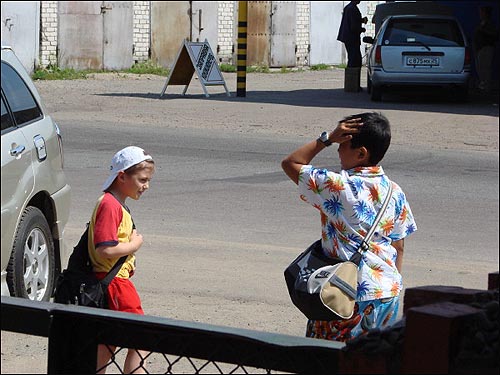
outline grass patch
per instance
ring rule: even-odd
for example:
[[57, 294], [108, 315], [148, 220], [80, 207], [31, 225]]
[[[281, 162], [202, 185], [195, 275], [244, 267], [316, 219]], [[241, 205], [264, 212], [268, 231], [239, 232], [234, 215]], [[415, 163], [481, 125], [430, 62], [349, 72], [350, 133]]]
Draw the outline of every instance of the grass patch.
[[268, 66], [262, 66], [258, 65], [260, 66], [247, 66], [246, 71], [249, 73], [270, 73], [270, 70]]
[[[255, 66], [246, 66], [246, 72], [249, 73], [270, 73], [270, 70], [268, 66], [262, 65], [259, 65]], [[219, 66], [221, 71], [224, 72], [229, 72], [234, 73], [232, 72], [237, 72], [237, 67], [236, 65], [221, 63]]]
[[62, 69], [56, 66], [49, 65], [45, 68], [38, 68], [33, 72], [32, 77], [33, 80], [63, 80], [86, 79], [89, 74], [94, 73], [100, 73], [109, 72], [122, 73], [145, 74], [152, 74], [162, 76], [168, 76], [169, 70], [152, 62], [151, 60], [135, 63], [131, 68], [118, 71], [92, 70], [75, 70], [71, 68], [66, 68]]
[[142, 74], [150, 74], [162, 76], [168, 76], [169, 72], [169, 69], [163, 67], [156, 64], [150, 60], [135, 63], [132, 67], [127, 69], [121, 71], [127, 73]]
[[223, 63], [219, 65], [221, 72], [230, 72], [232, 73], [237, 71], [236, 66], [229, 64], [227, 64]]
[[49, 65], [45, 68], [38, 68], [33, 72], [32, 77], [33, 80], [67, 80], [82, 79], [86, 79], [88, 74], [93, 72], [87, 70], [83, 71], [78, 71], [71, 68], [67, 68], [63, 69]]
[[[75, 70], [71, 68], [62, 69], [56, 66], [49, 65], [45, 68], [37, 68], [32, 75], [32, 80], [62, 80], [87, 79], [89, 74], [111, 72], [103, 70]], [[111, 71], [117, 73], [150, 74], [168, 77], [170, 70], [158, 65], [150, 60], [140, 62], [136, 63], [130, 68], [118, 71]], [[271, 71], [269, 67], [265, 65], [258, 65], [254, 66], [246, 66], [246, 73], [280, 73], [284, 74], [294, 72], [294, 70], [284, 66], [278, 71]], [[237, 66], [223, 63], [219, 65], [221, 72], [228, 72], [233, 73], [237, 71]], [[332, 68], [328, 65], [322, 64], [318, 64], [310, 67], [311, 70], [327, 70]], [[338, 68], [345, 68], [345, 65], [339, 65]], [[300, 67], [297, 71], [304, 71]]]
[[329, 65], [325, 64], [315, 64], [310, 66], [310, 70], [317, 71], [324, 70], [328, 70], [332, 68]]
[[286, 73], [284, 74], [292, 72], [292, 69], [287, 68], [286, 66], [282, 66], [280, 70], [280, 73]]
[[[270, 70], [268, 66], [263, 66], [259, 65], [257, 66], [247, 66], [246, 68], [246, 72], [249, 73], [270, 73]], [[234, 65], [228, 64], [224, 64], [224, 63], [219, 65], [221, 71], [224, 72], [230, 72], [232, 73], [237, 71], [237, 67]]]

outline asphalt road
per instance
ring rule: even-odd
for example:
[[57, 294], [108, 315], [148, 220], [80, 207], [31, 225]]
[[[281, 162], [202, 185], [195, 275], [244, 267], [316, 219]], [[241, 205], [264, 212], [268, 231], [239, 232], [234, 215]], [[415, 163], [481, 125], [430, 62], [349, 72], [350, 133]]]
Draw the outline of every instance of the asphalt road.
[[[131, 201], [130, 206], [139, 229], [152, 246], [144, 246], [140, 257], [154, 257], [168, 266], [170, 248], [180, 245], [192, 255], [190, 263], [195, 273], [197, 268], [197, 253], [204, 251], [202, 243], [222, 242], [233, 248], [254, 248], [264, 262], [285, 265], [302, 248], [319, 236], [318, 217], [316, 210], [299, 201], [295, 185], [286, 178], [280, 167], [280, 161], [290, 151], [309, 140], [305, 137], [251, 135], [215, 130], [201, 132], [195, 129], [154, 128], [146, 131], [133, 126], [124, 126], [109, 138], [109, 124], [101, 123], [97, 126], [84, 122], [65, 130], [66, 171], [73, 190], [72, 218], [68, 228], [68, 234], [87, 220], [107, 172], [105, 167], [115, 144], [129, 144], [131, 139], [135, 144], [144, 145], [155, 158], [158, 168], [148, 193], [138, 202]], [[439, 150], [393, 145], [382, 163], [387, 174], [404, 188], [417, 221], [418, 231], [407, 240], [405, 258], [406, 286], [441, 284], [478, 288], [485, 288], [486, 274], [498, 269], [498, 152]], [[338, 167], [336, 148], [326, 149], [315, 161], [317, 165]], [[242, 253], [241, 267], [245, 268], [252, 259], [245, 259]], [[277, 254], [272, 251], [277, 246], [287, 250]], [[175, 272], [165, 276], [165, 284]]]
[[[93, 209], [112, 154], [126, 145], [138, 144], [154, 155], [158, 168], [150, 189], [138, 202], [129, 202], [135, 221], [146, 242], [138, 254], [138, 269], [134, 278], [148, 314], [234, 326], [303, 335], [304, 319], [290, 302], [283, 279], [283, 270], [296, 255], [320, 236], [318, 213], [299, 199], [295, 185], [281, 172], [280, 163], [284, 156], [349, 114], [372, 110], [382, 111], [391, 121], [393, 140], [383, 164], [387, 174], [400, 184], [406, 192], [417, 221], [418, 231], [407, 239], [404, 266], [405, 286], [448, 285], [486, 289], [488, 273], [498, 270], [498, 156], [499, 142], [498, 119], [498, 97], [473, 97], [469, 103], [458, 103], [440, 91], [395, 93], [377, 103], [371, 102], [366, 92], [355, 94], [343, 92], [343, 70], [280, 74], [248, 74], [246, 98], [235, 98], [235, 74], [224, 74], [233, 97], [228, 98], [221, 88], [209, 87], [210, 98], [204, 98], [199, 82], [192, 80], [187, 97], [180, 97], [183, 86], [169, 86], [163, 99], [158, 98], [166, 79], [161, 77], [102, 74], [88, 80], [37, 82], [49, 110], [61, 126], [65, 142], [66, 170], [73, 192], [71, 215], [65, 234], [68, 244], [75, 244]], [[332, 147], [318, 156], [317, 164], [338, 168], [336, 149]]]

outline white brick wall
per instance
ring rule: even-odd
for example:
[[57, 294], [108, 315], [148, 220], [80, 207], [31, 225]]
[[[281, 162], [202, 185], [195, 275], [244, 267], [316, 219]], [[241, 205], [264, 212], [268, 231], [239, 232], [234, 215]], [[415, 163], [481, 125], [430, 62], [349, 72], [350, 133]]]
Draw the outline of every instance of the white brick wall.
[[40, 28], [41, 32], [40, 45], [40, 63], [41, 67], [46, 67], [49, 65], [57, 66], [57, 47], [58, 25], [58, 1], [40, 1], [41, 6], [40, 13], [41, 21]]
[[236, 50], [236, 45], [237, 35], [235, 35], [235, 31], [237, 28], [237, 15], [235, 11], [237, 8], [236, 1], [218, 1], [218, 44], [220, 48], [218, 55], [220, 63], [233, 64], [233, 43]]
[[296, 45], [297, 49], [296, 58], [298, 67], [307, 66], [309, 63], [309, 56], [310, 34], [309, 32], [310, 28], [310, 1], [296, 1]]
[[133, 19], [133, 39], [134, 51], [133, 58], [136, 63], [139, 62], [149, 60], [150, 40], [150, 1], [133, 1], [133, 10], [134, 14]]
[[375, 26], [372, 22], [372, 19], [377, 5], [381, 3], [385, 3], [385, 1], [368, 1], [367, 4], [367, 12], [368, 22], [365, 27], [366, 31], [365, 35], [374, 37], [375, 35]]

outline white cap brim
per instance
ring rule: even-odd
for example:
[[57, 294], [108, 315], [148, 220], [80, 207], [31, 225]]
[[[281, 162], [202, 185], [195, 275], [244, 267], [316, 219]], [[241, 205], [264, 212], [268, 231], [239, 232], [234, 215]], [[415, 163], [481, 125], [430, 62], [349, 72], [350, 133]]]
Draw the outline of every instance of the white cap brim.
[[118, 170], [117, 172], [110, 175], [105, 181], [102, 187], [102, 191], [106, 191], [112, 184], [116, 178], [119, 172]]

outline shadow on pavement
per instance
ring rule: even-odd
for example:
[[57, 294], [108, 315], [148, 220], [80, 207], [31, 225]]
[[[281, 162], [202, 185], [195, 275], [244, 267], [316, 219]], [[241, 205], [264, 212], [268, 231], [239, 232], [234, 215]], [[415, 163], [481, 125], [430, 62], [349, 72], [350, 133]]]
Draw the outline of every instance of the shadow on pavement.
[[158, 93], [117, 93], [95, 94], [102, 96], [131, 97], [166, 100], [173, 99], [202, 99], [215, 101], [278, 104], [307, 107], [353, 108], [379, 110], [399, 110], [418, 111], [491, 116], [498, 117], [498, 93], [487, 95], [472, 92], [467, 102], [460, 102], [455, 99], [452, 92], [444, 90], [420, 91], [392, 91], [385, 93], [382, 101], [376, 102], [371, 101], [365, 87], [361, 93], [348, 93], [341, 89], [304, 89], [284, 91], [247, 91], [246, 97], [236, 97], [236, 93], [232, 92], [230, 98], [224, 93], [209, 93], [210, 97], [206, 98], [203, 94], [188, 94], [184, 96], [177, 94], [165, 94], [161, 99]]

